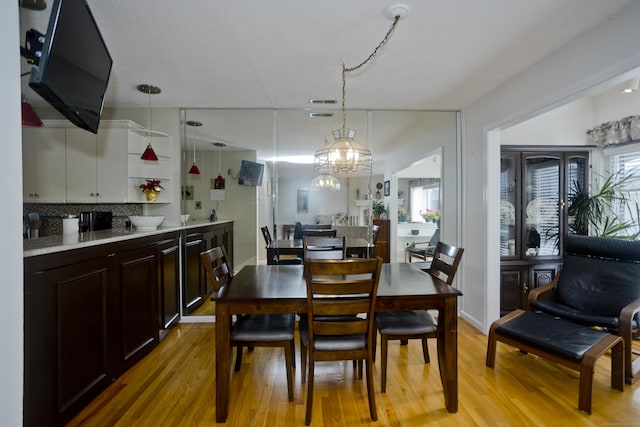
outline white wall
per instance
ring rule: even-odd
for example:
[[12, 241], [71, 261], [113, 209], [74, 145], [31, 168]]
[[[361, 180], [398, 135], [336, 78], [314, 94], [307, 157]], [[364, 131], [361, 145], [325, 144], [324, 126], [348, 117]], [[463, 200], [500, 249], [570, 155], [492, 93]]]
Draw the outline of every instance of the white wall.
[[2, 295], [0, 299], [0, 339], [3, 349], [0, 353], [0, 375], [2, 386], [0, 390], [0, 412], [3, 426], [22, 426], [23, 366], [23, 306], [22, 203], [22, 185], [20, 85], [20, 60], [18, 49], [20, 44], [18, 2], [14, 1], [5, 1], [0, 4], [0, 58], [3, 58], [0, 65], [1, 96], [0, 97], [0, 129], [2, 129], [2, 166], [0, 170], [0, 180], [3, 184], [0, 191], [3, 206], [0, 210], [0, 229], [2, 233], [2, 255], [0, 259], [0, 270], [3, 276]]
[[490, 323], [499, 317], [499, 172], [500, 133], [491, 131], [513, 125], [582, 97], [591, 88], [640, 66], [640, 46], [637, 42], [640, 38], [640, 2], [634, 2], [617, 14], [609, 17], [604, 22], [578, 37], [514, 78], [478, 100], [463, 111], [463, 130], [462, 165], [463, 175], [462, 242], [465, 252], [458, 283], [464, 295], [461, 302], [462, 316], [487, 333]]

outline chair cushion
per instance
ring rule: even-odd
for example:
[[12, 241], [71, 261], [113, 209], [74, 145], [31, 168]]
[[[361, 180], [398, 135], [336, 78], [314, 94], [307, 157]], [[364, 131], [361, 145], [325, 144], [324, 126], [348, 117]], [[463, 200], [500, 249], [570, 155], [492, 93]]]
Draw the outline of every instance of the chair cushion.
[[582, 359], [584, 353], [609, 333], [590, 328], [567, 321], [540, 314], [525, 312], [520, 316], [496, 328], [495, 332], [500, 335], [511, 338], [560, 357], [578, 362]]
[[245, 315], [240, 317], [234, 325], [231, 338], [236, 341], [274, 341], [293, 340], [294, 334], [295, 318], [293, 314], [256, 314], [254, 315]]
[[425, 310], [412, 310], [410, 311], [388, 312], [376, 313], [375, 320], [377, 329], [383, 334], [402, 335], [433, 333], [437, 328], [435, 321], [429, 312]]
[[579, 311], [587, 312], [597, 316], [618, 317], [623, 307], [640, 297], [640, 263], [619, 261], [594, 257], [574, 255], [567, 255], [559, 278], [555, 301]]
[[[334, 336], [320, 336], [316, 335], [314, 342], [316, 351], [360, 350], [365, 348], [366, 344], [366, 335], [362, 334], [356, 335]], [[309, 339], [308, 322], [301, 321], [299, 325], [300, 333], [300, 339], [305, 347], [309, 348]]]
[[[617, 329], [619, 326], [619, 316], [602, 316], [592, 313], [579, 310], [567, 305], [559, 303], [539, 300], [529, 302], [531, 307], [542, 312], [588, 326], [596, 326]], [[631, 323], [635, 329], [635, 320]]]

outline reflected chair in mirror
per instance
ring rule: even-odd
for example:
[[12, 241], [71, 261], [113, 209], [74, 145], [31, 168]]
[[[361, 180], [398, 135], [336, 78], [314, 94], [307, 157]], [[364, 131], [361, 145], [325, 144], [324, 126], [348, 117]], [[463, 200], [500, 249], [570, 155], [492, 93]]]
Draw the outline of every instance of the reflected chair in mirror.
[[303, 240], [303, 255], [304, 259], [346, 259], [346, 237], [339, 237], [305, 236]]
[[437, 244], [440, 239], [440, 228], [436, 228], [433, 235], [428, 242], [413, 242], [405, 248], [405, 261], [411, 263], [413, 258], [417, 258], [423, 261], [426, 261], [432, 257], [435, 250]]
[[337, 230], [333, 229], [303, 229], [303, 236], [311, 236], [332, 237], [336, 237], [337, 233]]
[[328, 260], [306, 259], [305, 264], [308, 270], [306, 277], [307, 291], [307, 313], [305, 322], [300, 322], [300, 332], [302, 363], [302, 382], [307, 381], [307, 396], [305, 424], [310, 425], [312, 414], [315, 362], [358, 360], [365, 362], [368, 399], [371, 420], [377, 420], [372, 368], [375, 334], [373, 322], [377, 290], [381, 271], [382, 261], [380, 257], [366, 259]]
[[[243, 346], [252, 349], [256, 347], [283, 347], [285, 354], [285, 362], [288, 392], [288, 400], [293, 401], [294, 388], [293, 379], [293, 369], [295, 365], [295, 345], [294, 340], [295, 318], [294, 314], [255, 314], [251, 315], [242, 315], [238, 316], [232, 326], [230, 341], [231, 346], [236, 348], [236, 356], [235, 371], [239, 371], [242, 363]], [[233, 286], [233, 275], [228, 266], [227, 257], [224, 246], [212, 248], [200, 254], [202, 263], [206, 271], [207, 277], [216, 293], [224, 286]]]
[[[427, 344], [428, 338], [437, 338], [437, 325], [431, 314], [426, 310], [409, 310], [394, 312], [381, 312], [376, 314], [375, 325], [381, 337], [381, 392], [386, 392], [388, 340], [400, 340], [404, 343], [411, 339], [421, 339], [425, 364], [430, 362]], [[425, 272], [451, 285], [453, 281], [464, 251], [464, 249], [455, 247], [442, 242], [438, 242], [433, 253], [433, 258], [430, 268]]]
[[[273, 260], [273, 264], [278, 265], [298, 265], [303, 263], [303, 259], [299, 257], [294, 255], [282, 254], [278, 254], [276, 248], [276, 253]], [[265, 242], [266, 247], [269, 247], [273, 242], [268, 226], [261, 227], [261, 229]]]

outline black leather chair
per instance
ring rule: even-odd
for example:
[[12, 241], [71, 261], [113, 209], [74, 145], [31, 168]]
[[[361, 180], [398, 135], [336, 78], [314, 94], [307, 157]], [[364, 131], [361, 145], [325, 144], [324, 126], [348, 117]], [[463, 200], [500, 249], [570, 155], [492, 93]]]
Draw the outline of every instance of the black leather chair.
[[591, 236], [569, 235], [565, 241], [565, 256], [562, 270], [551, 283], [538, 287], [530, 292], [528, 298], [529, 310], [542, 312], [584, 325], [604, 328], [624, 339], [625, 364], [625, 382], [632, 383], [640, 378], [640, 358], [633, 359], [634, 353], [632, 348], [634, 336], [638, 334], [640, 323], [640, 241], [633, 241]]
[[[405, 248], [406, 262], [411, 262], [413, 258], [417, 258], [426, 261], [427, 259], [432, 257], [435, 250], [437, 244], [440, 239], [440, 228], [437, 228], [432, 236], [428, 242], [413, 242]], [[415, 246], [418, 245], [423, 245], [426, 244], [426, 246]]]
[[[235, 371], [239, 371], [241, 366], [243, 347], [247, 347], [251, 349], [255, 347], [283, 347], [285, 354], [285, 360], [289, 401], [293, 401], [294, 396], [293, 371], [295, 364], [295, 344], [294, 340], [295, 318], [294, 314], [255, 314], [253, 315], [242, 315], [238, 317], [232, 328], [231, 335], [231, 346], [236, 347], [236, 356]], [[223, 286], [233, 286], [233, 275], [228, 266], [226, 252], [223, 246], [212, 248], [199, 254], [215, 293]]]
[[[425, 363], [430, 363], [430, 359], [427, 344], [427, 338], [437, 338], [437, 325], [430, 313], [426, 310], [410, 310], [394, 312], [381, 312], [376, 314], [375, 325], [381, 336], [381, 392], [386, 392], [388, 340], [401, 340], [404, 344], [410, 339], [421, 339], [423, 354]], [[427, 272], [450, 285], [453, 281], [464, 251], [464, 249], [455, 247], [439, 241], [435, 247], [431, 265]]]

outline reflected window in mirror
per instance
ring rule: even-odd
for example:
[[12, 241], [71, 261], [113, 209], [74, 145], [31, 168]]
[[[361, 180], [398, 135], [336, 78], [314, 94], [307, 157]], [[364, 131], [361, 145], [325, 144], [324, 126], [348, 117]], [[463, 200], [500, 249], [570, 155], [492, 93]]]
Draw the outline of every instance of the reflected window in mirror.
[[440, 179], [436, 178], [422, 178], [409, 181], [409, 191], [410, 217], [412, 222], [435, 222], [439, 219], [440, 209]]

